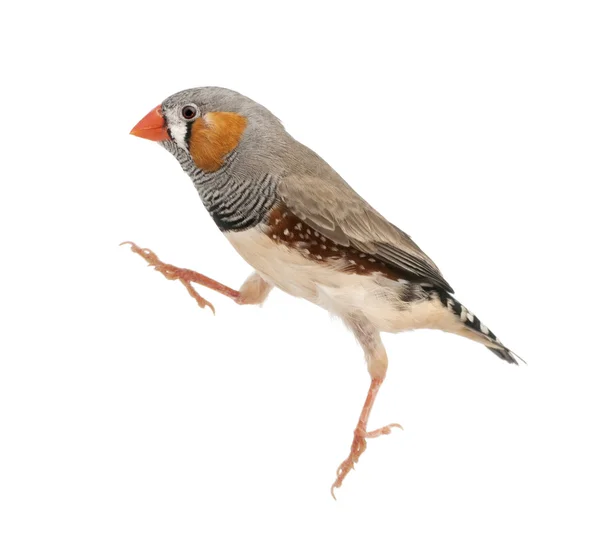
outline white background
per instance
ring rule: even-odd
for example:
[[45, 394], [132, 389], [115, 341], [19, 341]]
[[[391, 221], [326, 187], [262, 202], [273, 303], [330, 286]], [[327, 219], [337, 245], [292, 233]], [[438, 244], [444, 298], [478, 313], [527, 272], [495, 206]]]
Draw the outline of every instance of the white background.
[[[0, 193], [1, 267], [0, 476], [0, 548], [4, 550], [380, 549], [384, 550], [599, 549], [600, 543], [598, 204], [600, 127], [599, 32], [597, 2], [500, 1], [496, 2], [316, 2], [12, 3], [3, 8]], [[275, 291], [263, 308], [240, 307], [207, 291], [218, 313], [199, 310], [180, 285], [165, 280], [118, 243], [128, 238], [153, 249], [164, 259], [238, 287], [250, 270], [219, 233], [175, 159], [154, 144], [127, 135], [132, 125], [166, 97], [183, 88], [214, 84], [238, 90], [269, 107], [293, 135], [323, 156], [370, 202], [411, 235], [438, 264], [461, 300], [529, 364], [511, 367], [472, 342], [433, 331], [385, 336], [391, 367], [372, 416], [371, 427], [398, 421], [406, 428], [372, 442], [334, 501], [328, 492], [338, 463], [345, 458], [369, 381], [360, 350], [349, 333], [323, 311]]]

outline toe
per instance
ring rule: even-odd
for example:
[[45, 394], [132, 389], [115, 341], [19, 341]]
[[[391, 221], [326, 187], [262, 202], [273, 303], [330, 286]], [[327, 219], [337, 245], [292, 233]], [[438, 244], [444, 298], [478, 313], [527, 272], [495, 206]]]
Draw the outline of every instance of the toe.
[[398, 428], [402, 430], [404, 429], [400, 424], [396, 423], [392, 423], [383, 427], [379, 429], [367, 432], [362, 433], [365, 438], [375, 438], [382, 435], [387, 435], [391, 433], [391, 428]]

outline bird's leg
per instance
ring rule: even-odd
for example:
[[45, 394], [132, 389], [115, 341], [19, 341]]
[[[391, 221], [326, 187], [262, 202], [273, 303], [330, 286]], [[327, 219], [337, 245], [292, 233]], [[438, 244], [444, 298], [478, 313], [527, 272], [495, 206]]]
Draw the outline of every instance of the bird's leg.
[[368, 394], [360, 416], [358, 424], [354, 432], [354, 437], [352, 442], [350, 454], [339, 466], [337, 472], [337, 477], [331, 488], [332, 495], [335, 499], [335, 489], [341, 487], [344, 480], [347, 475], [357, 462], [367, 446], [366, 439], [373, 438], [390, 433], [393, 427], [402, 428], [399, 424], [393, 423], [372, 431], [367, 431], [367, 422], [376, 397], [379, 389], [383, 381], [383, 378], [372, 378]]
[[130, 245], [133, 252], [139, 255], [147, 261], [149, 265], [169, 280], [179, 280], [201, 308], [207, 306], [215, 312], [214, 306], [197, 292], [192, 285], [193, 282], [218, 292], [230, 298], [240, 305], [253, 304], [262, 304], [272, 288], [271, 284], [267, 283], [260, 275], [255, 272], [245, 281], [239, 291], [233, 289], [197, 272], [162, 262], [152, 250], [145, 248], [141, 248], [132, 242], [124, 242], [123, 244]]
[[387, 356], [379, 335], [367, 322], [353, 320], [346, 322], [353, 330], [364, 350], [371, 378], [370, 387], [354, 433], [350, 454], [339, 466], [337, 472], [337, 477], [331, 488], [332, 495], [335, 499], [335, 489], [341, 487], [346, 476], [358, 461], [367, 446], [366, 438], [374, 438], [386, 434], [390, 434], [392, 427], [402, 428], [400, 424], [393, 423], [372, 431], [367, 431], [367, 423], [378, 392], [385, 378], [388, 363]]

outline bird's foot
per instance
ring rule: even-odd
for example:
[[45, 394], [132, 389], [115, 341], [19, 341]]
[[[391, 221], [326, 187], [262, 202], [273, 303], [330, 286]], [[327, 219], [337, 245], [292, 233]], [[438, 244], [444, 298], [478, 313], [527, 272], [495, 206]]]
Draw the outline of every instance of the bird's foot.
[[187, 269], [177, 267], [173, 265], [162, 262], [152, 250], [145, 248], [141, 248], [134, 243], [128, 241], [120, 244], [123, 245], [130, 245], [132, 251], [139, 255], [147, 261], [149, 265], [159, 272], [166, 278], [170, 280], [179, 280], [202, 309], [207, 306], [215, 313], [214, 306], [200, 295], [193, 287], [190, 283], [196, 283], [214, 290], [231, 298], [237, 302], [239, 299], [239, 292], [228, 287], [197, 272]]
[[396, 423], [392, 423], [374, 431], [367, 431], [360, 427], [355, 428], [354, 436], [349, 456], [341, 463], [337, 470], [337, 477], [331, 488], [331, 493], [335, 500], [335, 489], [341, 487], [345, 478], [352, 469], [366, 449], [367, 445], [366, 438], [374, 438], [391, 433], [391, 429], [395, 427], [402, 429], [402, 426]]

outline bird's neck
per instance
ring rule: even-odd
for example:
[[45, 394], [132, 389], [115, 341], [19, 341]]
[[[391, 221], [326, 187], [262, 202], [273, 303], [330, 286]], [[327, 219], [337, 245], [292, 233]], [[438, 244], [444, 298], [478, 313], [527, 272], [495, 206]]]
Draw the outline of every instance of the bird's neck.
[[196, 166], [190, 156], [178, 149], [171, 151], [179, 161], [183, 169], [190, 177], [204, 205], [211, 215], [219, 228], [223, 231], [242, 231], [263, 222], [276, 201], [276, 186], [278, 178], [269, 174], [251, 175], [239, 170], [237, 160], [238, 153], [234, 151], [224, 158], [222, 166], [214, 172], [207, 172], [200, 169]]

